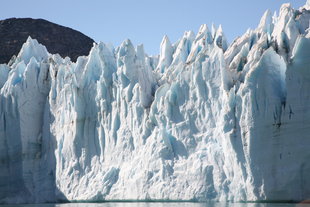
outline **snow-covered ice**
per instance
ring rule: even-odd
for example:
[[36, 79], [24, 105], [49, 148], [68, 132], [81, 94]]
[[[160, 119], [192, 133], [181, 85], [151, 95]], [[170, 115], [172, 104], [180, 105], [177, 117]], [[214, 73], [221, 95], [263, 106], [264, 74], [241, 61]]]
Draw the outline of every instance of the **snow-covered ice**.
[[180, 40], [173, 44], [166, 35], [162, 40], [159, 56], [149, 56], [144, 52], [143, 45], [134, 46], [130, 40], [125, 40], [117, 49], [102, 43], [94, 44], [88, 56], [79, 57], [76, 62], [48, 53], [45, 47], [29, 37], [18, 55], [7, 64], [0, 65], [0, 203], [54, 202], [60, 200], [100, 201], [105, 200], [181, 200], [207, 201], [305, 200], [310, 196], [310, 38], [309, 22], [310, 18], [310, 4], [308, 0], [306, 5], [297, 11], [288, 4], [282, 5], [278, 17], [266, 11], [256, 29], [248, 31], [229, 45], [226, 40], [222, 27], [202, 25], [196, 35], [191, 31], [185, 32]]

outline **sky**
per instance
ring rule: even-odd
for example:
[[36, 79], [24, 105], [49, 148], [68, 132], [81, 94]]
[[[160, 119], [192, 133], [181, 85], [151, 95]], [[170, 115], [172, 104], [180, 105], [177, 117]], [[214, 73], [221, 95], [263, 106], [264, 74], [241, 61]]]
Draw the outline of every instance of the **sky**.
[[231, 42], [238, 36], [242, 35], [249, 28], [256, 28], [263, 13], [269, 8], [272, 12], [279, 11], [280, 6], [284, 3], [290, 3], [295, 9], [305, 4], [306, 0], [216, 0], [128, 0], [62, 0], [6, 0], [1, 2], [0, 20], [13, 17], [21, 17], [42, 18], [55, 23], [72, 28], [79, 31], [92, 38], [97, 42], [102, 41], [106, 43], [111, 43], [115, 46], [119, 45], [126, 39], [130, 39], [135, 45], [144, 43], [145, 52], [150, 55], [154, 55], [158, 54], [161, 41], [164, 35], [168, 35], [169, 39], [174, 42], [181, 38], [185, 31], [193, 30], [196, 34], [201, 24], [207, 24], [210, 29], [213, 22], [217, 27], [220, 23], [229, 42]]

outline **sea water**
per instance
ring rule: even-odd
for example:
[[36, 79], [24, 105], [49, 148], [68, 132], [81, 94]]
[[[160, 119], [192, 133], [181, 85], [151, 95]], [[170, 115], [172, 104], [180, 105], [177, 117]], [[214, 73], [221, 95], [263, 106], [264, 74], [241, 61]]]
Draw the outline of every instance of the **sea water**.
[[216, 203], [212, 202], [205, 203], [175, 202], [108, 202], [106, 203], [77, 203], [55, 204], [35, 204], [13, 205], [0, 205], [0, 207], [310, 207], [310, 204], [306, 204], [298, 203], [300, 204], [282, 203]]

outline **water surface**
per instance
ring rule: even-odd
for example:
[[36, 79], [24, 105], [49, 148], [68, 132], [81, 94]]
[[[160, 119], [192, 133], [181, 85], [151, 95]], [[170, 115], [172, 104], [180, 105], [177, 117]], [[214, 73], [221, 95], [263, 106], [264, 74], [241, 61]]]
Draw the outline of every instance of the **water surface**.
[[205, 203], [177, 202], [109, 202], [105, 203], [77, 203], [55, 204], [35, 204], [13, 205], [0, 205], [0, 207], [310, 207], [310, 204], [301, 204], [279, 203], [213, 203], [215, 202], [209, 203]]

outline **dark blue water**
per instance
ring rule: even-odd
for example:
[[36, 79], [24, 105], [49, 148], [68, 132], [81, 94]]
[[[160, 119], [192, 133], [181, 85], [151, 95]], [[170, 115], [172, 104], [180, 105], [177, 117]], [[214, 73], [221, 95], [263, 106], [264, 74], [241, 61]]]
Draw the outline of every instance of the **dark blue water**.
[[137, 202], [139, 203], [133, 202], [128, 202], [130, 203], [122, 202], [119, 203], [115, 202], [112, 202], [108, 203], [81, 203], [59, 204], [38, 204], [16, 205], [0, 205], [0, 207], [310, 207], [310, 204], [299, 204], [277, 203], [193, 203], [189, 203], [181, 202], [183, 203], [175, 202]]

